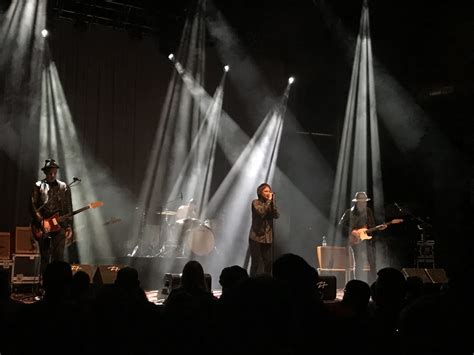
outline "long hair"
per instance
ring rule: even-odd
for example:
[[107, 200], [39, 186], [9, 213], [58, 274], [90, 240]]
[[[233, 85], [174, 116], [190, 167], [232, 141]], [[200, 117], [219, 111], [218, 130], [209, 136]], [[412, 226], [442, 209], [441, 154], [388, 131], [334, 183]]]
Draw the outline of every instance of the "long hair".
[[186, 263], [184, 267], [182, 272], [181, 283], [182, 287], [189, 290], [192, 289], [199, 289], [203, 290], [208, 291], [207, 285], [205, 281], [204, 271], [202, 266], [199, 262], [195, 260], [191, 260]]
[[263, 183], [259, 185], [257, 189], [257, 196], [260, 198], [262, 198], [261, 192], [262, 194], [263, 189], [267, 187], [271, 189], [271, 186], [267, 183]]

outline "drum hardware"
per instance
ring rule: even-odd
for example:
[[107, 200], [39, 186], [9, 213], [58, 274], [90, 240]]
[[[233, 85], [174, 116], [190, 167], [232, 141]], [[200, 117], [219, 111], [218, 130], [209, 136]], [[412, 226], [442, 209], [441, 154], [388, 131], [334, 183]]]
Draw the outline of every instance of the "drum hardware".
[[140, 211], [141, 215], [140, 228], [136, 244], [132, 251], [127, 255], [132, 257], [137, 256], [153, 257], [162, 253], [164, 245], [163, 241], [166, 241], [170, 226], [174, 222], [170, 221], [176, 214], [176, 212], [165, 209], [159, 212], [150, 213], [145, 209], [141, 209], [137, 207], [136, 211]]
[[157, 216], [158, 215], [172, 216], [176, 215], [176, 212], [175, 211], [166, 210], [161, 212], [156, 212]]
[[205, 223], [198, 219], [194, 218], [185, 218], [176, 221], [174, 228], [170, 227], [170, 233], [168, 233], [164, 243], [157, 256], [166, 257], [186, 257], [192, 254], [203, 256], [207, 255], [215, 249], [215, 239], [213, 231]]
[[201, 223], [199, 226], [186, 230], [185, 235], [184, 242], [188, 250], [195, 254], [199, 256], [204, 256], [209, 254], [214, 249], [215, 243], [215, 239], [213, 231], [208, 227]]

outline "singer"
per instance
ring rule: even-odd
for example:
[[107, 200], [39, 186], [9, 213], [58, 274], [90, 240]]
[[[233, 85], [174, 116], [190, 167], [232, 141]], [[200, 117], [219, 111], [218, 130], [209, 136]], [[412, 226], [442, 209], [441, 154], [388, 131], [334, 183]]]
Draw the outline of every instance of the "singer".
[[251, 261], [250, 272], [251, 277], [256, 276], [260, 271], [261, 266], [263, 266], [263, 272], [270, 275], [272, 267], [273, 219], [279, 218], [279, 213], [276, 204], [275, 195], [272, 191], [269, 183], [261, 183], [257, 189], [257, 198], [252, 201], [251, 205], [252, 221], [249, 236], [249, 248]]

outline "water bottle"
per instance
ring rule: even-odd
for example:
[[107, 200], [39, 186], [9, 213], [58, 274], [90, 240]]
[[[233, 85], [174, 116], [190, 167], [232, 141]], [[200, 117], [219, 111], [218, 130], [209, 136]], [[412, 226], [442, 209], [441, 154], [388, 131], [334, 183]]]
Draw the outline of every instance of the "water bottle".
[[326, 236], [324, 235], [323, 234], [322, 241], [322, 246], [325, 246], [323, 247], [327, 246]]

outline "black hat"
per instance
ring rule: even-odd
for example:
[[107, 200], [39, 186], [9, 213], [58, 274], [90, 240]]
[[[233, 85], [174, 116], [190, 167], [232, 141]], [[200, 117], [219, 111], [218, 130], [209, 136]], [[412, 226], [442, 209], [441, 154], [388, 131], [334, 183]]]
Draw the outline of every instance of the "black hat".
[[44, 172], [46, 172], [48, 169], [53, 168], [59, 169], [60, 168], [59, 166], [54, 159], [46, 159], [45, 161], [45, 165], [40, 169]]

